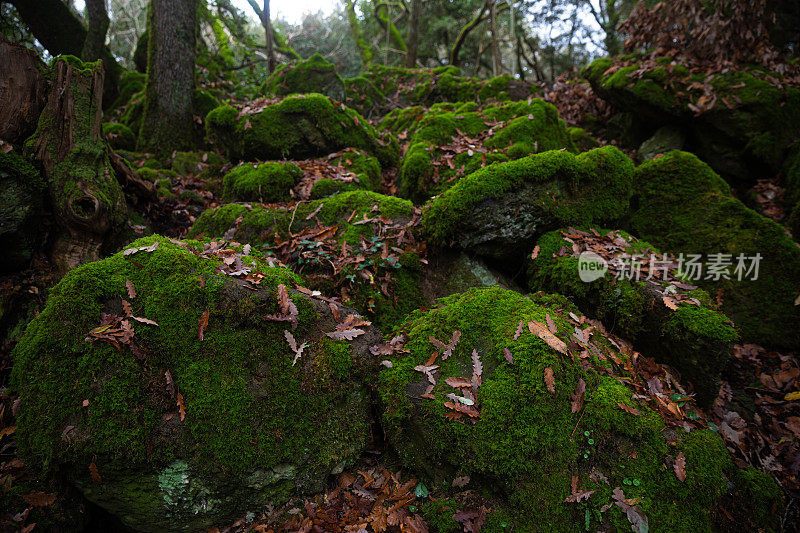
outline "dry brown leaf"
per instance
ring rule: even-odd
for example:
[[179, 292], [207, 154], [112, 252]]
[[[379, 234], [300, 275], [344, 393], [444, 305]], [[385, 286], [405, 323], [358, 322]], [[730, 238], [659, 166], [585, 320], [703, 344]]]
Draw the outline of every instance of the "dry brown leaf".
[[93, 482], [98, 483], [102, 482], [102, 479], [97, 468], [96, 464], [92, 461], [89, 466], [90, 475]]
[[129, 298], [133, 299], [135, 298], [137, 293], [133, 284], [131, 281], [127, 281], [125, 282], [127, 291]]
[[49, 494], [39, 491], [32, 491], [22, 496], [23, 500], [29, 505], [36, 507], [45, 507], [51, 505], [55, 502], [56, 498], [56, 494]]
[[575, 413], [579, 412], [583, 405], [584, 398], [586, 387], [585, 381], [581, 377], [577, 383], [575, 391], [571, 397], [571, 412]]
[[208, 325], [210, 315], [210, 311], [208, 309], [204, 311], [199, 319], [198, 330], [198, 337], [200, 341], [204, 341], [204, 334], [206, 329]]
[[674, 468], [675, 473], [680, 482], [684, 482], [686, 478], [686, 469], [685, 471], [686, 464], [686, 460], [684, 455], [681, 451], [677, 456], [675, 461]]
[[528, 323], [529, 330], [543, 340], [552, 348], [561, 353], [566, 354], [568, 353], [566, 344], [560, 339], [551, 333], [545, 324], [537, 321], [532, 321]]
[[547, 389], [551, 394], [555, 394], [555, 383], [553, 371], [551, 367], [547, 367], [544, 371], [544, 379]]
[[351, 329], [349, 330], [337, 331], [326, 333], [326, 337], [327, 336], [335, 340], [346, 340], [350, 341], [359, 336], [365, 333], [365, 331], [360, 329]]
[[180, 420], [184, 421], [186, 414], [185, 408], [184, 406], [183, 397], [181, 393], [178, 393], [177, 396], [177, 402], [176, 402], [179, 410]]

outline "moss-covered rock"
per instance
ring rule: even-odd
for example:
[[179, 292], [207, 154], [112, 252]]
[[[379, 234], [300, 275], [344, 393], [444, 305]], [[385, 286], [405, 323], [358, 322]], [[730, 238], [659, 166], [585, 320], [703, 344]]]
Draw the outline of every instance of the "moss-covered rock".
[[685, 142], [685, 135], [681, 128], [674, 126], [665, 126], [656, 130], [654, 134], [640, 145], [638, 150], [637, 157], [639, 162], [645, 161], [675, 150], [679, 150], [683, 149]]
[[481, 109], [474, 103], [448, 103], [436, 104], [426, 111], [420, 108], [393, 111], [381, 122], [382, 126], [409, 139], [409, 146], [403, 158], [398, 176], [398, 184], [401, 195], [421, 202], [448, 189], [464, 177], [485, 166], [523, 157], [534, 153], [564, 148], [575, 152], [563, 120], [559, 119], [556, 107], [539, 99], [534, 99], [524, 102], [485, 105]]
[[132, 151], [135, 150], [136, 141], [136, 137], [130, 128], [121, 123], [109, 122], [105, 122], [102, 126], [102, 132], [103, 136], [112, 148]]
[[375, 157], [362, 150], [348, 148], [328, 161], [332, 165], [342, 169], [344, 175], [339, 179], [324, 177], [315, 181], [309, 194], [310, 199], [318, 199], [328, 197], [338, 193], [356, 190], [367, 190], [375, 192], [380, 192], [382, 185], [382, 176], [380, 163]]
[[342, 102], [345, 98], [345, 86], [342, 78], [338, 75], [335, 65], [327, 60], [319, 54], [315, 53], [307, 59], [290, 63], [286, 63], [279, 65], [262, 86], [263, 91], [269, 94], [279, 96], [286, 96], [291, 94], [319, 93]]
[[[663, 281], [663, 273], [651, 271], [653, 279], [642, 273], [640, 279], [622, 275], [616, 276], [609, 272], [591, 281], [583, 281], [579, 275], [580, 257], [586, 248], [578, 244], [578, 252], [572, 246], [576, 243], [571, 237], [579, 239], [592, 236], [577, 229], [551, 231], [537, 240], [538, 254], [528, 265], [529, 288], [533, 291], [557, 292], [573, 299], [583, 312], [602, 320], [607, 329], [634, 343], [640, 351], [679, 370], [683, 379], [693, 384], [698, 402], [706, 407], [716, 398], [719, 391], [721, 373], [732, 352], [733, 343], [739, 340], [739, 334], [727, 317], [710, 307], [710, 297], [703, 290], [684, 290], [672, 283]], [[623, 232], [615, 233], [600, 231], [600, 235], [607, 236], [603, 246], [615, 246], [617, 256], [622, 261], [622, 255], [661, 258], [660, 252], [644, 241], [640, 241]], [[675, 309], [669, 308], [664, 299], [665, 295], [669, 302]]]
[[583, 68], [582, 75], [589, 80], [595, 92], [619, 108], [633, 113], [652, 130], [665, 125], [687, 126], [688, 130], [686, 150], [697, 154], [728, 181], [752, 185], [755, 176], [762, 176], [765, 165], [773, 173], [780, 169], [788, 147], [800, 134], [800, 88], [774, 82], [782, 80], [781, 74], [754, 66], [743, 66], [710, 76], [706, 73], [693, 73], [685, 66], [665, 58], [656, 62], [640, 63], [637, 55], [621, 57], [622, 64], [611, 58], [601, 58]]
[[[549, 314], [559, 338], [578, 327], [560, 309], [499, 288], [470, 291], [441, 300], [439, 307], [410, 315], [402, 327], [407, 336], [404, 349], [388, 357], [392, 367], [382, 369], [379, 380], [384, 428], [404, 463], [435, 487], [458, 476], [470, 476], [472, 486], [504, 499], [513, 513], [511, 526], [520, 531], [582, 531], [588, 521], [588, 528], [625, 531], [630, 525], [621, 508], [613, 502], [612, 491], [621, 489], [646, 518], [652, 531], [721, 531], [720, 514], [713, 511], [731, 494], [741, 503], [742, 521], [750, 529], [779, 530], [780, 515], [769, 509], [781, 508], [780, 489], [764, 472], [737, 469], [719, 436], [709, 430], [669, 430], [662, 418], [647, 405], [636, 401], [620, 375], [598, 357], [591, 365], [582, 365], [576, 356], [560, 353], [526, 330], [515, 336], [519, 324], [534, 320], [545, 323]], [[431, 364], [432, 337], [447, 343], [456, 330], [462, 333], [449, 358], [440, 354]], [[582, 412], [571, 412], [571, 398], [580, 378], [586, 383]], [[581, 504], [567, 501], [575, 475], [578, 491], [594, 490]], [[674, 475], [672, 466], [679, 453], [685, 457], [687, 477], [683, 483]], [[596, 351], [609, 357], [615, 349], [596, 340]], [[468, 385], [455, 389], [446, 382], [459, 377]], [[418, 367], [438, 364], [430, 373], [433, 383]], [[553, 386], [549, 391], [545, 376], [552, 371]], [[618, 352], [613, 356], [622, 361], [627, 357]], [[510, 363], [504, 350], [513, 354]]]
[[415, 216], [414, 206], [408, 201], [367, 191], [351, 191], [296, 206], [274, 206], [230, 204], [205, 211], [191, 228], [189, 236], [221, 237], [232, 238], [275, 254], [306, 278], [310, 287], [331, 294], [335, 292], [342, 294], [344, 301], [370, 317], [381, 327], [391, 330], [405, 314], [425, 303], [419, 287], [422, 269], [419, 247], [414, 235], [415, 229], [411, 224]]
[[[55, 471], [75, 483], [89, 499], [138, 531], [196, 531], [238, 516], [244, 511], [282, 502], [292, 494], [321, 490], [330, 471], [338, 471], [357, 457], [368, 439], [368, 394], [364, 386], [373, 367], [368, 349], [378, 338], [370, 329], [352, 342], [335, 341], [325, 335], [337, 326], [327, 303], [294, 290], [301, 279], [286, 269], [271, 267], [241, 247], [227, 248], [189, 241], [184, 243], [153, 236], [132, 243], [131, 250], [72, 270], [53, 290], [43, 312], [32, 322], [14, 352], [13, 384], [22, 406], [18, 420], [17, 443], [27, 466], [43, 471]], [[289, 315], [278, 301], [282, 283], [298, 316], [296, 330], [289, 321], [274, 321], [269, 315]], [[297, 359], [287, 341], [285, 329], [305, 348]]]
[[[740, 329], [745, 340], [775, 347], [797, 348], [800, 342], [800, 307], [793, 305], [800, 292], [800, 250], [780, 225], [748, 208], [731, 195], [730, 188], [710, 167], [691, 154], [684, 152], [672, 152], [658, 159], [644, 163], [635, 170], [633, 205], [637, 206], [630, 217], [631, 232], [668, 252], [676, 254], [701, 254], [704, 262], [713, 261], [712, 254], [729, 254], [718, 258], [725, 277], [718, 277], [705, 269], [696, 283], [722, 299], [721, 309]], [[757, 279], [752, 279], [755, 272], [749, 272], [756, 254], [760, 254]], [[742, 255], [744, 270], [736, 270]]]
[[564, 151], [548, 151], [510, 162], [491, 165], [469, 175], [440, 196], [431, 200], [423, 210], [422, 224], [425, 235], [436, 245], [452, 245], [484, 256], [506, 260], [521, 259], [522, 255], [533, 247], [534, 240], [545, 232], [567, 225], [607, 224], [624, 216], [627, 212], [632, 191], [633, 165], [631, 160], [616, 148], [608, 146], [577, 155]]
[[579, 152], [587, 151], [596, 148], [600, 146], [597, 140], [588, 133], [585, 129], [577, 127], [570, 127], [567, 129], [570, 140]]
[[364, 149], [378, 158], [382, 165], [389, 166], [396, 164], [399, 153], [397, 141], [391, 136], [384, 138], [358, 113], [319, 94], [309, 94], [288, 97], [279, 102], [254, 112], [243, 114], [231, 106], [222, 106], [213, 110], [206, 119], [206, 130], [209, 137], [219, 148], [227, 151], [229, 157], [236, 159], [261, 160], [292, 158], [299, 159], [326, 155], [348, 147]]
[[26, 160], [14, 153], [0, 153], [0, 246], [4, 251], [0, 260], [0, 272], [11, 272], [22, 269], [28, 264], [36, 251], [39, 244], [42, 227], [41, 213], [46, 193], [46, 183], [38, 171]]
[[245, 163], [225, 175], [223, 179], [223, 200], [227, 202], [238, 201], [255, 201], [263, 203], [272, 203], [291, 200], [290, 191], [295, 186], [302, 176], [302, 170], [296, 165], [291, 163], [269, 162], [262, 163]]
[[121, 76], [119, 82], [119, 94], [109, 108], [107, 112], [118, 113], [121, 108], [129, 104], [136, 93], [143, 91], [146, 80], [145, 74], [134, 71], [126, 71]]

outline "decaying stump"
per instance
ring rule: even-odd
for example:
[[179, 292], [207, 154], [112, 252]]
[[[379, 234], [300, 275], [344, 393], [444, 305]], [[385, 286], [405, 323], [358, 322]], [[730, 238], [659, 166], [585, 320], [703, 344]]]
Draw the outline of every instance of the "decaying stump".
[[48, 86], [43, 72], [47, 67], [33, 51], [21, 46], [12, 44], [0, 36], [0, 97], [0, 140], [13, 144], [20, 143], [34, 132], [41, 112], [46, 102]]
[[50, 200], [59, 230], [50, 255], [55, 263], [61, 270], [68, 270], [82, 263], [97, 259], [101, 245], [121, 227], [125, 220], [126, 208], [125, 198], [109, 162], [109, 150], [102, 137], [101, 122], [102, 113], [103, 73], [102, 62], [85, 63], [66, 57], [56, 59], [52, 67], [50, 90], [35, 133], [26, 143], [26, 154], [39, 165], [48, 183]]

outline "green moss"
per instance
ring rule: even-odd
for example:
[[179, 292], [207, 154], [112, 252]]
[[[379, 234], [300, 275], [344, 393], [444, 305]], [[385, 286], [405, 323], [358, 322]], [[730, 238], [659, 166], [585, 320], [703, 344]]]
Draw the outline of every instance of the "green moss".
[[335, 65], [329, 62], [319, 54], [315, 53], [307, 59], [290, 64], [286, 63], [278, 66], [263, 85], [262, 90], [269, 94], [280, 96], [302, 93], [320, 93], [336, 100], [344, 100], [344, 83], [341, 77], [337, 74]]
[[128, 127], [120, 123], [106, 122], [102, 124], [102, 134], [112, 148], [116, 149], [131, 150], [135, 149], [136, 138], [133, 132]]
[[528, 146], [530, 151], [517, 149], [514, 154], [514, 159], [533, 153], [564, 148], [575, 151], [567, 132], [564, 121], [558, 118], [558, 111], [552, 104], [546, 103], [540, 99], [535, 99], [527, 106], [526, 113], [513, 119], [486, 142], [486, 146], [492, 148], [505, 148], [523, 143]]
[[215, 108], [219, 107], [220, 103], [210, 92], [204, 89], [196, 88], [193, 92], [193, 105], [194, 113], [201, 117], [205, 117]]
[[224, 188], [223, 195], [223, 200], [228, 202], [235, 201], [258, 201], [264, 203], [271, 203], [290, 200], [290, 191], [299, 181], [302, 176], [302, 169], [291, 163], [266, 162], [258, 164], [245, 163], [224, 176], [223, 181]]
[[585, 129], [576, 127], [571, 127], [567, 129], [570, 140], [577, 150], [579, 152], [587, 151], [599, 147], [598, 141], [591, 136], [589, 134]]
[[354, 111], [320, 94], [309, 94], [289, 97], [254, 114], [239, 117], [238, 111], [230, 106], [223, 106], [211, 111], [206, 120], [206, 127], [209, 138], [221, 148], [226, 149], [230, 158], [254, 160], [291, 158], [300, 159], [307, 157], [322, 156], [348, 147], [364, 149], [377, 157], [383, 166], [391, 166], [396, 163], [399, 153], [397, 142], [392, 136], [383, 140], [368, 122]]
[[[219, 237], [232, 230], [232, 238], [240, 242], [247, 242], [260, 249], [271, 250], [275, 234], [282, 241], [297, 237], [302, 230], [315, 227], [318, 220], [325, 227], [335, 227], [335, 239], [338, 247], [343, 243], [353, 247], [365, 258], [360, 265], [349, 265], [331, 277], [329, 261], [336, 258], [321, 250], [317, 241], [312, 239], [299, 239], [297, 250], [305, 255], [292, 254], [290, 266], [305, 275], [310, 288], [326, 292], [339, 291], [338, 287], [345, 287], [348, 298], [345, 302], [371, 318], [378, 326], [391, 329], [411, 310], [424, 304], [419, 284], [422, 273], [422, 266], [416, 253], [398, 254], [396, 263], [382, 257], [384, 239], [372, 223], [358, 223], [365, 218], [385, 217], [397, 224], [408, 222], [414, 214], [414, 207], [409, 201], [362, 190], [342, 193], [326, 198], [288, 208], [279, 206], [249, 206], [231, 204], [204, 211], [189, 231], [190, 236]], [[381, 278], [386, 278], [390, 296], [383, 291]]]
[[[470, 291], [441, 300], [436, 308], [411, 314], [403, 326], [408, 352], [391, 357], [392, 367], [381, 370], [378, 385], [386, 433], [405, 464], [432, 484], [461, 475], [470, 475], [472, 489], [483, 490], [508, 504], [502, 507], [511, 511], [510, 520], [520, 530], [575, 531], [585, 524], [585, 509], [597, 509], [611, 502], [611, 488], [624, 487], [626, 498], [641, 498], [640, 506], [647, 514], [651, 529], [662, 531], [717, 530], [712, 511], [728, 490], [728, 478], [737, 471], [720, 438], [709, 431], [680, 432], [677, 444], [687, 459], [687, 484], [683, 484], [662, 466], [678, 453], [669, 449], [665, 436], [665, 423], [656, 412], [632, 399], [630, 390], [619, 383], [620, 376], [601, 375], [590, 368], [584, 369], [568, 355], [559, 354], [536, 336], [526, 332], [514, 339], [519, 321], [544, 320], [547, 313], [555, 323], [558, 337], [573, 329], [557, 309], [544, 307], [514, 292], [493, 288]], [[446, 378], [473, 374], [472, 350], [477, 351], [482, 367], [481, 383], [474, 398], [481, 416], [472, 424], [446, 420], [448, 394], [457, 392], [445, 383]], [[433, 400], [419, 397], [427, 388], [428, 380], [413, 368], [426, 362], [433, 350], [429, 337], [447, 341], [456, 329], [462, 334], [453, 354], [447, 359], [438, 358]], [[565, 502], [573, 475], [578, 475], [580, 488], [598, 490], [583, 506]], [[584, 412], [572, 414], [569, 400], [579, 378], [586, 382]], [[426, 516], [448, 528], [450, 523], [437, 514], [448, 501], [426, 505]], [[629, 527], [623, 514], [613, 506], [604, 517], [621, 529]], [[543, 378], [546, 368], [553, 369], [556, 392], [548, 392]], [[770, 505], [781, 506], [774, 484], [766, 493]], [[775, 514], [762, 521], [755, 513], [749, 516], [768, 529], [774, 526]], [[608, 477], [608, 484], [589, 479], [589, 472], [596, 470]], [[733, 489], [741, 494], [760, 486], [746, 481]], [[638, 409], [639, 417], [622, 410], [619, 403]], [[515, 363], [506, 362], [503, 349], [511, 351]], [[591, 510], [590, 525], [601, 526]], [[690, 464], [695, 474], [693, 484], [688, 482]]]
[[[277, 311], [276, 284], [305, 283], [287, 269], [267, 266], [254, 256], [242, 260], [264, 275], [257, 291], [247, 289], [219, 271], [221, 258], [201, 258], [164, 237], [152, 236], [133, 243], [134, 247], [158, 243], [156, 251], [121, 254], [72, 270], [53, 290], [44, 311], [32, 322], [13, 353], [15, 363], [12, 381], [24, 407], [18, 419], [17, 443], [29, 468], [58, 471], [83, 485], [92, 461], [104, 479], [103, 487], [92, 488], [92, 499], [104, 506], [131, 506], [125, 520], [150, 524], [165, 512], [159, 505], [136, 508], [121, 492], [137, 483], [155, 484], [164, 468], [178, 460], [187, 463], [189, 477], [210, 487], [204, 496], [179, 505], [183, 510], [204, 500], [220, 502], [197, 518], [189, 511], [184, 520], [227, 520], [244, 507], [262, 505], [286, 495], [277, 473], [288, 468], [299, 490], [318, 490], [330, 469], [357, 456], [366, 441], [366, 395], [361, 388], [366, 362], [348, 358], [346, 343], [330, 341], [320, 334], [313, 302], [298, 293], [289, 295], [300, 312], [297, 340], [310, 342], [296, 366], [283, 334], [288, 324], [263, 320], [264, 316]], [[135, 342], [145, 360], [139, 360], [126, 345], [118, 349], [104, 342], [86, 342], [87, 333], [100, 324], [101, 313], [122, 313], [121, 299], [128, 299], [135, 315], [156, 321], [158, 326], [132, 321]], [[185, 407], [185, 420], [180, 420], [175, 396], [170, 394], [164, 375], [168, 371]], [[203, 341], [198, 338], [198, 321], [205, 310], [211, 311]], [[137, 291], [135, 299], [126, 295], [126, 282], [131, 282]], [[201, 249], [201, 243], [186, 242], [189, 249]], [[134, 472], [138, 481], [125, 478]]]
[[[710, 254], [731, 254], [730, 279], [705, 279], [708, 273], [695, 282], [713, 294], [721, 293], [723, 301], [721, 309], [740, 329], [745, 341], [780, 347], [796, 347], [800, 341], [800, 311], [794, 302], [800, 292], [800, 251], [779, 225], [747, 208], [730, 194], [730, 189], [721, 178], [695, 156], [684, 152], [673, 152], [656, 160], [644, 163], [636, 169], [634, 202], [639, 208], [632, 214], [630, 223], [633, 233], [674, 254], [705, 254], [703, 260], [708, 262]], [[750, 257], [760, 254], [758, 279], [743, 275], [740, 281], [734, 271], [739, 254]]]
[[519, 223], [532, 224], [527, 231], [543, 232], [558, 226], [596, 224], [620, 218], [625, 214], [631, 192], [633, 163], [615, 147], [607, 146], [575, 156], [569, 152], [557, 151], [545, 152], [511, 162], [492, 165], [479, 170], [461, 180], [453, 187], [424, 206], [422, 222], [424, 230], [433, 243], [442, 244], [450, 242], [461, 232], [460, 226], [465, 223], [476, 224], [474, 220], [466, 222], [475, 215], [474, 210], [488, 200], [503, 202], [506, 196], [512, 196], [520, 205], [515, 207], [520, 216]]
[[[19, 271], [26, 267], [37, 250], [42, 228], [42, 209], [44, 204], [46, 184], [40, 173], [26, 160], [13, 152], [0, 153], [0, 245], [6, 251], [0, 259], [0, 271], [5, 272]], [[10, 309], [2, 309], [0, 313], [0, 323], [4, 323], [14, 312]]]

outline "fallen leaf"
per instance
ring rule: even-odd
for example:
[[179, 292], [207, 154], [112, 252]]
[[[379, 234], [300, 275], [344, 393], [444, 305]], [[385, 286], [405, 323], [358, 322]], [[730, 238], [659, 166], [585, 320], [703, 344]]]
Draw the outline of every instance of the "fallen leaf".
[[597, 490], [590, 490], [578, 492], [567, 497], [564, 501], [564, 503], [577, 503], [587, 499]]
[[794, 391], [790, 393], [789, 393], [784, 396], [784, 400], [789, 401], [793, 401], [800, 400], [800, 391]]
[[585, 381], [581, 377], [577, 383], [575, 391], [571, 397], [572, 401], [571, 406], [572, 413], [575, 413], [579, 412], [583, 404], [586, 387]]
[[130, 318], [139, 322], [142, 323], [155, 326], [159, 326], [157, 325], [159, 324], [152, 320], [143, 317], [131, 316]]
[[365, 331], [360, 329], [351, 329], [349, 330], [337, 331], [326, 333], [326, 337], [327, 336], [335, 340], [346, 340], [350, 341], [359, 336], [365, 333]]
[[92, 461], [89, 466], [89, 467], [91, 478], [95, 483], [99, 483], [103, 481], [98, 471], [96, 464]]
[[55, 502], [56, 498], [56, 494], [49, 494], [39, 491], [32, 491], [22, 496], [23, 500], [29, 505], [36, 507], [45, 507], [51, 505]]
[[551, 394], [555, 394], [555, 384], [553, 371], [551, 367], [547, 367], [544, 371], [544, 379], [547, 389]]
[[528, 323], [529, 330], [543, 340], [552, 348], [561, 353], [566, 354], [568, 353], [566, 344], [550, 332], [546, 325], [537, 321], [532, 321]]
[[127, 291], [129, 298], [133, 299], [135, 298], [137, 293], [133, 284], [131, 281], [127, 281], [125, 282]]
[[636, 416], [640, 416], [639, 415], [638, 409], [632, 408], [623, 403], [619, 402], [616, 404], [622, 409], [627, 412]]
[[535, 260], [537, 258], [540, 251], [540, 246], [538, 245], [536, 245], [533, 250], [530, 257], [532, 259], [530, 260]]
[[176, 402], [179, 409], [180, 421], [184, 421], [186, 414], [186, 413], [183, 401], [183, 397], [181, 393], [178, 393], [177, 396], [177, 402]]
[[676, 475], [680, 482], [684, 482], [686, 478], [686, 470], [685, 472], [686, 460], [684, 455], [681, 451], [677, 456], [675, 460], [674, 469]]
[[204, 341], [204, 334], [209, 321], [210, 314], [210, 310], [205, 310], [199, 319], [198, 330], [198, 337], [200, 341]]
[[679, 308], [678, 307], [674, 300], [666, 296], [662, 296], [662, 300], [666, 307], [672, 310], [676, 310]]
[[509, 363], [513, 365], [514, 361], [512, 353], [508, 348], [503, 348], [503, 352], [505, 360]]
[[466, 486], [469, 482], [471, 477], [467, 476], [461, 476], [455, 478], [452, 483], [453, 488], [454, 487], [459, 488]]

